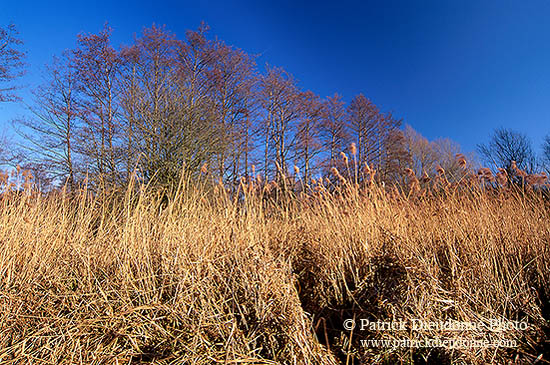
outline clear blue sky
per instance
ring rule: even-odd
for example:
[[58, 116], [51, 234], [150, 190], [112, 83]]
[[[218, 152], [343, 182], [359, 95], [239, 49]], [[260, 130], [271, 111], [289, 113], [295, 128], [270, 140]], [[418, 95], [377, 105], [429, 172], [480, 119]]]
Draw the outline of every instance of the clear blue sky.
[[[0, 1], [0, 26], [12, 22], [18, 26], [28, 52], [29, 72], [22, 82], [30, 88], [40, 82], [40, 68], [63, 50], [74, 46], [77, 32], [99, 32], [106, 20], [114, 29], [114, 44], [131, 43], [133, 35], [152, 23], [163, 24], [182, 38], [186, 29], [196, 29], [203, 19], [211, 26], [212, 33], [229, 43], [252, 53], [261, 53], [260, 62], [284, 67], [298, 79], [303, 89], [310, 89], [324, 96], [339, 92], [349, 101], [353, 95], [362, 92], [384, 110], [391, 110], [428, 138], [448, 137], [460, 143], [465, 150], [474, 150], [477, 143], [486, 141], [494, 128], [502, 126], [524, 131], [532, 140], [538, 152], [543, 136], [550, 132], [550, 1], [513, 1], [500, 0], [448, 1], [444, 0], [392, 1], [310, 1], [149, 1], [19, 1]], [[0, 129], [9, 132], [9, 120], [25, 112], [20, 105], [0, 105]], [[28, 90], [20, 94], [28, 99]]]

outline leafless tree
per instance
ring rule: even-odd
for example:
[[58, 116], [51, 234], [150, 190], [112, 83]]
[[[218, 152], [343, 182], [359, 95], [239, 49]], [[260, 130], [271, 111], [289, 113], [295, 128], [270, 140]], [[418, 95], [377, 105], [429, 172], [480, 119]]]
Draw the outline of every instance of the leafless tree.
[[23, 43], [18, 37], [18, 32], [12, 23], [5, 28], [0, 28], [0, 102], [12, 101], [20, 99], [15, 95], [16, 86], [10, 83], [15, 79], [23, 75], [23, 72], [25, 53], [17, 48]]
[[470, 167], [477, 166], [473, 155], [463, 152], [459, 144], [448, 138], [440, 138], [433, 141], [430, 141], [412, 128], [410, 125], [406, 125], [404, 131], [406, 148], [410, 156], [410, 163], [408, 167], [414, 171], [415, 175], [419, 177], [425, 174], [430, 176], [434, 175], [438, 166], [444, 170], [449, 181], [453, 181], [460, 180], [464, 175], [465, 171], [460, 165], [456, 155], [460, 154], [465, 156]]
[[510, 176], [512, 176], [512, 161], [515, 161], [518, 168], [531, 173], [535, 172], [537, 165], [531, 142], [525, 134], [510, 129], [500, 128], [495, 130], [488, 143], [484, 144], [479, 144], [477, 148], [480, 155], [485, 163], [494, 168], [505, 168]]
[[86, 121], [80, 141], [81, 153], [91, 159], [90, 168], [101, 184], [105, 186], [113, 186], [120, 182], [120, 122], [117, 115], [118, 111], [118, 99], [116, 84], [119, 71], [120, 59], [118, 53], [110, 44], [112, 29], [106, 25], [99, 34], [82, 34], [77, 37], [78, 48], [73, 52], [73, 61], [76, 72], [78, 87], [82, 97], [79, 102], [82, 107], [81, 117]]
[[381, 115], [382, 125], [380, 138], [382, 142], [378, 144], [380, 158], [379, 171], [379, 176], [382, 180], [390, 182], [395, 181], [399, 181], [405, 168], [410, 164], [411, 157], [407, 149], [407, 145], [405, 136], [403, 132], [400, 128], [402, 120], [398, 120], [393, 117], [392, 113]]
[[408, 167], [412, 169], [416, 176], [421, 176], [425, 173], [430, 174], [436, 168], [438, 157], [432, 143], [426, 138], [416, 131], [409, 125], [406, 125], [404, 129], [404, 136], [407, 150], [410, 157], [410, 164]]
[[348, 108], [349, 118], [349, 128], [351, 132], [357, 148], [357, 161], [360, 166], [367, 162], [370, 165], [377, 165], [379, 162], [379, 155], [378, 155], [381, 132], [381, 122], [379, 109], [368, 99], [362, 93], [353, 98]]
[[[257, 70], [254, 57], [216, 38], [209, 38], [209, 28], [203, 23], [197, 30], [188, 31], [181, 40], [165, 28], [154, 25], [144, 29], [131, 45], [116, 49], [111, 45], [111, 30], [107, 25], [100, 33], [78, 35], [76, 49], [64, 56], [48, 70], [48, 82], [35, 91], [35, 101], [31, 106], [32, 118], [22, 119], [18, 125], [25, 131], [30, 147], [40, 159], [41, 168], [46, 166], [72, 185], [87, 171], [98, 185], [109, 187], [125, 186], [134, 172], [143, 180], [165, 186], [175, 185], [184, 170], [198, 177], [204, 165], [209, 165], [208, 173], [228, 183], [236, 183], [242, 174], [248, 177], [250, 163], [263, 164], [264, 178], [282, 179], [289, 176], [289, 163], [295, 162], [306, 182], [320, 169], [339, 165], [338, 154], [355, 145], [357, 167], [363, 170], [365, 163], [377, 171], [376, 177], [386, 181], [398, 180], [405, 167], [410, 167], [419, 175], [440, 165], [450, 171], [456, 166], [453, 156], [460, 148], [450, 140], [429, 141], [408, 127], [401, 131], [401, 120], [381, 110], [361, 93], [347, 105], [337, 93], [323, 101], [313, 91], [301, 92], [294, 77], [281, 68], [267, 66], [263, 75]], [[11, 69], [21, 60], [22, 54], [12, 52]], [[11, 36], [7, 48], [20, 43]]]
[[[209, 50], [210, 54], [210, 66], [207, 72], [209, 96], [214, 104], [216, 120], [219, 124], [220, 139], [219, 150], [216, 155], [219, 177], [227, 177], [235, 182], [238, 178], [240, 171], [240, 159], [242, 154], [248, 153], [247, 137], [249, 138], [252, 94], [254, 82], [254, 60], [242, 50], [234, 48], [217, 39]], [[227, 165], [231, 168], [228, 172]]]
[[261, 78], [260, 85], [260, 100], [265, 112], [265, 118], [262, 124], [263, 134], [265, 139], [264, 150], [264, 175], [267, 177], [269, 173], [270, 155], [274, 155], [274, 159], [276, 167], [276, 175], [278, 180], [288, 175], [288, 168], [287, 163], [291, 155], [292, 148], [294, 147], [295, 129], [295, 123], [299, 117], [299, 90], [293, 77], [282, 68], [272, 67], [267, 66], [266, 74]]
[[52, 65], [48, 66], [45, 71], [46, 78], [44, 84], [33, 90], [34, 101], [28, 108], [30, 117], [16, 120], [15, 129], [27, 140], [26, 150], [38, 157], [33, 170], [39, 169], [48, 174], [48, 179], [58, 180], [62, 183], [66, 182], [71, 190], [75, 186], [77, 171], [75, 160], [75, 136], [79, 127], [79, 107], [77, 103], [76, 77], [74, 68], [69, 55], [65, 52], [61, 58], [54, 58]]
[[320, 127], [322, 119], [325, 114], [324, 109], [324, 105], [319, 96], [311, 91], [307, 91], [300, 94], [299, 101], [299, 107], [300, 119], [297, 125], [296, 138], [296, 158], [300, 160], [303, 167], [303, 179], [305, 183], [309, 183], [315, 164], [315, 159], [321, 153], [322, 143], [320, 137]]
[[331, 97], [328, 97], [324, 102], [323, 115], [322, 122], [320, 126], [320, 134], [323, 144], [325, 150], [328, 151], [328, 160], [326, 164], [329, 169], [334, 166], [335, 159], [337, 154], [345, 149], [349, 143], [350, 139], [346, 124], [348, 117], [346, 110], [345, 103], [339, 94], [335, 94]]
[[396, 158], [404, 154], [401, 135], [397, 131], [401, 124], [401, 120], [395, 119], [391, 113], [381, 113], [378, 107], [363, 95], [359, 94], [353, 98], [348, 108], [349, 120], [349, 129], [351, 132], [352, 140], [356, 143], [357, 151], [357, 164], [362, 167], [366, 164], [371, 167], [379, 171], [378, 177], [383, 178], [395, 174]]

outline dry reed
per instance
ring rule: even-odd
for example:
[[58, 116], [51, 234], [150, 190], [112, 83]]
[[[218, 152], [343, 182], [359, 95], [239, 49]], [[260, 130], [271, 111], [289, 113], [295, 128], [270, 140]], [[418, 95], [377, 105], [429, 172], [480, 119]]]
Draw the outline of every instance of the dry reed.
[[[240, 363], [268, 364], [457, 363], [495, 363], [548, 361], [550, 305], [550, 212], [547, 199], [537, 190], [527, 193], [518, 189], [490, 192], [485, 189], [451, 190], [445, 194], [419, 195], [419, 182], [412, 170], [407, 172], [414, 186], [415, 197], [393, 189], [388, 192], [376, 183], [360, 186], [347, 183], [335, 167], [332, 172], [342, 184], [332, 188], [320, 178], [311, 196], [299, 199], [288, 194], [285, 204], [273, 200], [272, 193], [280, 188], [275, 182], [263, 184], [259, 176], [234, 197], [222, 187], [210, 190], [184, 179], [167, 204], [161, 195], [147, 189], [131, 189], [124, 195], [91, 194], [84, 188], [77, 194], [52, 193], [48, 195], [4, 193], [0, 204], [0, 363], [73, 363], [102, 364], [147, 362], [183, 364]], [[476, 339], [491, 335], [517, 340], [517, 348], [370, 348], [361, 346], [360, 340], [437, 337], [442, 333], [433, 329], [400, 332], [375, 330], [351, 332], [343, 328], [343, 321], [349, 318], [392, 321], [404, 319], [472, 321], [488, 323], [495, 318], [527, 322], [530, 328], [494, 334], [478, 330], [458, 333], [465, 338]], [[438, 183], [447, 183], [444, 171], [438, 171]]]

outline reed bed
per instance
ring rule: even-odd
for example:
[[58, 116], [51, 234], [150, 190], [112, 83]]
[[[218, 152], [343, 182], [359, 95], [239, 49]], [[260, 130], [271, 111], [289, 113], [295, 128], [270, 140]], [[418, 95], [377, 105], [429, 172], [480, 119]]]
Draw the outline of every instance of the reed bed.
[[[124, 193], [59, 192], [47, 194], [4, 192], [0, 201], [0, 363], [44, 363], [128, 364], [133, 363], [188, 364], [232, 363], [237, 364], [504, 363], [547, 363], [550, 358], [550, 211], [543, 189], [491, 188], [486, 184], [444, 185], [443, 171], [437, 184], [427, 188], [425, 179], [411, 179], [409, 189], [389, 189], [371, 179], [358, 181], [341, 175], [331, 183], [321, 180], [295, 194], [255, 179], [242, 182], [236, 192], [229, 193], [225, 187], [207, 182], [206, 176], [199, 185], [184, 177], [176, 191], [167, 194], [134, 185]], [[466, 339], [505, 338], [518, 342], [516, 347], [419, 348], [362, 346], [362, 339], [431, 339], [446, 334], [435, 328], [397, 330], [344, 328], [345, 319], [377, 321], [419, 320], [488, 323], [497, 320], [527, 323], [529, 328], [490, 332], [470, 329], [451, 333]], [[493, 184], [483, 172], [477, 179]]]

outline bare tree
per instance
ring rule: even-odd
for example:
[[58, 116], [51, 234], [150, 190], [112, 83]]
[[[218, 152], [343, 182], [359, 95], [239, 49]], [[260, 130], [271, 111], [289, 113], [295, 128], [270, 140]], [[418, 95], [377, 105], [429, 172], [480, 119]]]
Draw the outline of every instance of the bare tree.
[[401, 137], [397, 131], [401, 124], [401, 120], [395, 119], [391, 113], [381, 113], [377, 106], [363, 95], [359, 94], [353, 98], [348, 108], [349, 119], [348, 123], [352, 138], [356, 144], [357, 152], [357, 164], [362, 167], [366, 164], [380, 172], [378, 176], [383, 179], [395, 174], [396, 159], [398, 155], [403, 155], [403, 142]]
[[325, 113], [323, 104], [319, 96], [311, 91], [307, 91], [300, 94], [299, 103], [300, 120], [297, 125], [296, 140], [296, 155], [297, 159], [301, 160], [303, 165], [303, 181], [307, 184], [312, 174], [315, 160], [321, 151], [322, 143], [320, 139], [320, 127], [321, 121]]
[[118, 86], [119, 101], [121, 110], [122, 147], [123, 158], [125, 165], [125, 174], [126, 184], [130, 181], [131, 174], [136, 170], [138, 161], [137, 136], [137, 127], [139, 120], [139, 100], [143, 100], [143, 91], [140, 86], [139, 81], [138, 69], [140, 65], [140, 53], [136, 46], [123, 47], [120, 53], [120, 72]]
[[162, 27], [153, 26], [144, 30], [142, 35], [136, 41], [134, 46], [124, 49], [122, 53], [123, 63], [121, 81], [124, 89], [120, 95], [122, 114], [125, 120], [122, 124], [126, 132], [123, 136], [125, 140], [126, 165], [130, 165], [130, 161], [137, 161], [139, 155], [139, 169], [141, 175], [147, 182], [154, 178], [157, 184], [168, 186], [175, 184], [181, 175], [182, 168], [196, 175], [204, 162], [213, 162], [214, 156], [219, 155], [222, 138], [215, 100], [213, 100], [207, 73], [212, 66], [212, 43], [205, 38], [206, 27], [202, 27], [197, 31], [187, 32], [185, 41], [178, 41], [174, 35]]
[[518, 168], [531, 173], [536, 169], [536, 159], [532, 149], [532, 144], [526, 135], [509, 129], [500, 128], [495, 130], [491, 138], [487, 144], [478, 144], [477, 149], [483, 160], [487, 164], [496, 169], [498, 167], [506, 169], [509, 175], [512, 176], [512, 161], [515, 161]]
[[[355, 96], [347, 108], [341, 97], [337, 94], [323, 101], [311, 91], [301, 92], [294, 78], [282, 68], [267, 66], [263, 76], [257, 73], [254, 57], [217, 39], [208, 38], [208, 27], [202, 24], [196, 31], [187, 31], [182, 41], [163, 27], [154, 26], [144, 29], [131, 45], [116, 51], [111, 44], [111, 29], [107, 26], [98, 34], [79, 35], [77, 48], [50, 69], [48, 83], [35, 91], [35, 102], [32, 106], [32, 118], [20, 121], [19, 126], [25, 129], [31, 148], [41, 158], [39, 162], [74, 184], [87, 162], [97, 183], [108, 187], [125, 186], [134, 171], [146, 181], [168, 186], [175, 184], [184, 169], [197, 176], [206, 162], [210, 167], [208, 171], [227, 182], [236, 182], [242, 173], [248, 177], [249, 162], [263, 162], [264, 177], [280, 179], [289, 175], [288, 162], [295, 161], [307, 182], [319, 167], [332, 167], [339, 163], [338, 155], [354, 142], [358, 167], [363, 168], [366, 163], [378, 172], [376, 176], [385, 181], [400, 178], [399, 172], [410, 166], [419, 175], [440, 165], [449, 171], [456, 167], [453, 156], [460, 148], [449, 140], [429, 141], [408, 127], [400, 131], [401, 121], [389, 113], [384, 113], [362, 94]], [[13, 70], [23, 53], [12, 53], [9, 81], [13, 78]], [[10, 39], [0, 52], [20, 43], [4, 34], [0, 39]], [[522, 159], [515, 157], [521, 167]]]
[[[460, 165], [456, 156], [460, 154], [464, 155], [459, 144], [448, 138], [440, 138], [433, 141], [430, 141], [412, 128], [410, 125], [406, 125], [404, 131], [406, 148], [410, 156], [410, 163], [408, 167], [413, 170], [416, 176], [421, 176], [425, 174], [430, 175], [434, 175], [438, 166], [444, 169], [447, 178], [451, 181], [460, 180], [464, 175], [465, 171]], [[475, 165], [474, 155], [470, 154], [466, 154], [470, 165]]]
[[404, 136], [407, 150], [410, 156], [410, 163], [409, 167], [413, 170], [416, 176], [421, 176], [425, 173], [430, 174], [436, 168], [438, 157], [432, 143], [426, 138], [416, 131], [409, 125], [406, 125], [404, 129]]
[[[460, 154], [464, 155], [460, 145], [455, 141], [448, 138], [438, 138], [432, 142], [433, 148], [437, 157], [436, 163], [445, 170], [448, 180], [452, 182], [453, 181], [460, 180], [464, 175], [464, 170], [460, 165], [456, 155]], [[465, 154], [471, 166], [475, 166], [474, 156], [471, 154]]]
[[391, 181], [396, 179], [400, 175], [407, 164], [411, 159], [406, 147], [406, 141], [403, 132], [399, 129], [403, 120], [395, 118], [391, 112], [379, 115], [379, 135], [377, 139], [375, 154], [377, 161], [379, 172], [379, 178], [385, 181]]
[[349, 128], [357, 148], [357, 160], [359, 165], [366, 163], [370, 165], [378, 165], [380, 156], [378, 156], [381, 131], [380, 114], [379, 109], [368, 99], [362, 93], [353, 98], [348, 108], [349, 118]]
[[78, 35], [78, 48], [73, 52], [74, 64], [76, 71], [79, 89], [83, 97], [80, 103], [83, 107], [82, 116], [86, 124], [81, 141], [82, 153], [92, 159], [95, 174], [102, 185], [107, 186], [114, 186], [120, 180], [119, 161], [120, 163], [119, 139], [120, 123], [117, 119], [117, 98], [115, 85], [119, 71], [120, 59], [118, 53], [110, 44], [112, 29], [106, 25], [100, 34]]
[[16, 90], [16, 86], [8, 84], [18, 77], [22, 76], [23, 72], [25, 53], [17, 49], [23, 43], [18, 37], [18, 33], [14, 25], [10, 24], [6, 29], [0, 28], [0, 102], [13, 101], [18, 99], [14, 92]]
[[[178, 91], [181, 86], [178, 85], [177, 71], [178, 67], [177, 58], [180, 51], [180, 43], [176, 40], [175, 35], [161, 27], [153, 26], [144, 30], [134, 47], [133, 66], [132, 74], [124, 76], [132, 80], [138, 89], [131, 94], [126, 96], [125, 107], [132, 107], [136, 110], [126, 110], [127, 115], [134, 113], [136, 141], [134, 151], [140, 154], [141, 160], [140, 165], [143, 176], [147, 181], [155, 176], [160, 184], [168, 184], [177, 177], [177, 165], [181, 170], [183, 162], [180, 151], [182, 141], [177, 141], [176, 137], [181, 129], [176, 114], [175, 104], [187, 96], [180, 96]], [[179, 110], [187, 107], [191, 101], [182, 100]], [[193, 90], [189, 86], [190, 94]]]
[[385, 139], [385, 143], [382, 170], [380, 174], [384, 181], [394, 182], [398, 182], [402, 179], [403, 172], [411, 163], [412, 159], [407, 147], [407, 140], [402, 130], [396, 128], [389, 131], [387, 136]]
[[277, 166], [276, 178], [280, 179], [284, 176], [288, 175], [288, 168], [287, 163], [294, 144], [295, 130], [295, 123], [299, 117], [298, 100], [299, 92], [294, 78], [283, 69], [268, 66], [266, 73], [261, 79], [260, 84], [260, 99], [266, 115], [263, 125], [263, 134], [265, 138], [264, 151], [264, 173], [267, 178], [269, 167], [269, 156], [274, 153], [274, 160]]
[[325, 150], [328, 151], [328, 161], [327, 166], [329, 169], [334, 166], [335, 159], [337, 154], [345, 149], [348, 145], [350, 136], [346, 127], [346, 122], [348, 117], [344, 103], [341, 96], [335, 93], [332, 97], [328, 97], [324, 102], [323, 115], [322, 122], [320, 126], [320, 134]]
[[39, 158], [34, 165], [34, 170], [42, 170], [48, 173], [48, 179], [61, 179], [61, 183], [67, 182], [69, 188], [74, 189], [77, 171], [75, 161], [75, 136], [78, 128], [79, 114], [79, 108], [77, 104], [75, 71], [71, 64], [71, 60], [68, 54], [64, 53], [62, 58], [54, 58], [52, 65], [46, 68], [46, 79], [44, 84], [33, 90], [34, 103], [27, 108], [31, 113], [30, 117], [17, 120], [14, 128], [27, 140], [26, 149]]
[[[245, 139], [249, 137], [248, 133], [251, 113], [249, 112], [252, 99], [251, 94], [254, 83], [254, 59], [240, 49], [236, 49], [217, 39], [209, 50], [211, 54], [210, 67], [207, 72], [209, 96], [214, 104], [216, 119], [219, 123], [220, 141], [220, 149], [217, 155], [219, 176], [231, 178], [234, 182], [238, 178], [240, 167], [240, 157], [248, 147]], [[231, 170], [227, 171], [228, 163]]]
[[257, 146], [255, 139], [257, 135], [258, 121], [260, 113], [260, 106], [258, 102], [258, 92], [257, 88], [258, 82], [258, 77], [256, 73], [252, 79], [252, 84], [249, 95], [244, 99], [245, 113], [245, 118], [239, 126], [239, 131], [240, 147], [239, 154], [244, 172], [244, 176], [248, 178], [249, 176], [249, 165], [252, 160], [252, 154], [255, 150]]
[[13, 138], [10, 138], [3, 134], [0, 137], [0, 167], [7, 166], [14, 168], [18, 165], [24, 164], [26, 155], [22, 149], [17, 147], [17, 144], [13, 140]]

